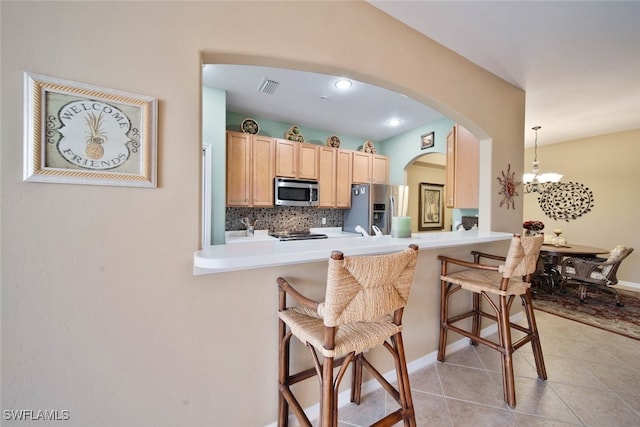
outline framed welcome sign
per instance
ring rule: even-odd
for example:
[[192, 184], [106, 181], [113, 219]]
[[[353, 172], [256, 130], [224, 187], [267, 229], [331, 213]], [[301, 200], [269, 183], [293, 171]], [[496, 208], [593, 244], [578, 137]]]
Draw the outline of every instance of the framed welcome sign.
[[29, 73], [25, 73], [24, 80], [25, 111], [24, 152], [24, 181], [147, 187], [156, 187], [157, 131], [157, 100], [153, 98]]

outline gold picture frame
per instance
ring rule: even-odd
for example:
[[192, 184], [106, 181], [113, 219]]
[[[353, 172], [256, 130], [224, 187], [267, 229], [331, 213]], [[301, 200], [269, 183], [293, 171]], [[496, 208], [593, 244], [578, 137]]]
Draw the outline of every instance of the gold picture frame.
[[431, 231], [444, 229], [444, 193], [443, 195], [444, 184], [419, 183], [419, 212], [418, 231]]
[[24, 76], [24, 180], [34, 182], [147, 187], [157, 187], [157, 98], [104, 88], [26, 72]]

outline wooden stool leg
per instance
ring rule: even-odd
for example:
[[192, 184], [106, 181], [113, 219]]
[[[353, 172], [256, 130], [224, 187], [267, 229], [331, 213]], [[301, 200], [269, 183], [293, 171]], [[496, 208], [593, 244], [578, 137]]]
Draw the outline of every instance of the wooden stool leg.
[[290, 337], [286, 337], [286, 324], [280, 320], [279, 323], [279, 370], [278, 379], [279, 383], [278, 402], [278, 427], [288, 427], [288, 420], [289, 406], [281, 391], [282, 387], [288, 387], [287, 380], [289, 373]]
[[448, 285], [446, 281], [441, 281], [441, 299], [440, 322], [440, 326], [439, 345], [438, 349], [437, 360], [443, 363], [445, 358], [446, 345], [447, 341], [448, 321]]
[[535, 318], [534, 310], [532, 305], [530, 291], [528, 290], [526, 294], [522, 295], [522, 300], [529, 327], [531, 338], [531, 343], [538, 376], [541, 380], [546, 380], [547, 376], [539, 335]]
[[321, 390], [320, 413], [320, 427], [335, 427], [335, 422], [334, 418], [335, 410], [335, 393], [333, 385], [333, 374], [334, 362], [333, 358], [328, 357], [324, 359], [322, 369]]
[[415, 427], [416, 423], [408, 372], [402, 334], [401, 332], [390, 339], [394, 345], [397, 356], [396, 361], [396, 369], [398, 380], [398, 385], [400, 396], [401, 404], [403, 408], [404, 425], [407, 427]]
[[[480, 336], [481, 324], [481, 293], [473, 293], [473, 307], [472, 328], [471, 333], [475, 336]], [[470, 342], [473, 346], [479, 344], [473, 339], [471, 339]]]
[[362, 363], [361, 359], [363, 354], [359, 354], [354, 357], [352, 364], [352, 377], [351, 398], [351, 402], [355, 403], [359, 405], [361, 401], [362, 375]]
[[513, 347], [511, 337], [511, 332], [509, 316], [509, 308], [508, 297], [500, 295], [499, 300], [498, 327], [500, 336], [502, 357], [503, 379], [504, 399], [511, 407], [515, 407], [516, 403], [515, 386], [513, 363]]

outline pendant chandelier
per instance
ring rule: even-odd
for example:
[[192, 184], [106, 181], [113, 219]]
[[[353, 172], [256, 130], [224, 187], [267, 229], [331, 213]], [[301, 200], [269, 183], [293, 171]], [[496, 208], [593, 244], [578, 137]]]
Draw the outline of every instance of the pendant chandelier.
[[534, 173], [528, 173], [523, 175], [524, 192], [529, 193], [535, 192], [539, 193], [543, 193], [556, 183], [560, 181], [563, 175], [551, 172], [549, 173], [539, 174], [539, 162], [537, 158], [537, 133], [541, 126], [536, 126], [531, 129], [535, 131], [534, 154], [534, 158], [532, 172]]

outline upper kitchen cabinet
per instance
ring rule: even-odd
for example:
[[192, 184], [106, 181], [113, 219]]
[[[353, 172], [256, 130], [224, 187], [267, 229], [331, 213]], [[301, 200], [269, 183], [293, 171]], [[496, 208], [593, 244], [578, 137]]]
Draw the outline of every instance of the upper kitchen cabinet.
[[330, 147], [319, 147], [319, 207], [324, 208], [349, 208], [351, 203], [352, 163], [352, 150], [337, 149]]
[[353, 183], [381, 183], [386, 184], [389, 180], [389, 157], [376, 154], [372, 154], [360, 151], [354, 151], [352, 159]]
[[304, 179], [317, 180], [319, 176], [319, 153], [319, 145], [303, 143], [281, 139], [275, 139], [276, 150], [275, 175], [279, 177], [286, 177]]
[[264, 207], [274, 207], [273, 196], [273, 191], [275, 155], [275, 144], [273, 138], [231, 131], [227, 133], [227, 167], [226, 194], [227, 206]]
[[351, 200], [352, 168], [352, 150], [336, 149], [336, 208], [351, 208]]
[[470, 209], [478, 209], [479, 155], [479, 140], [463, 127], [456, 124], [447, 136], [446, 169], [445, 202], [447, 208]]
[[389, 157], [375, 154], [372, 157], [372, 183], [378, 183], [387, 184], [389, 181]]

